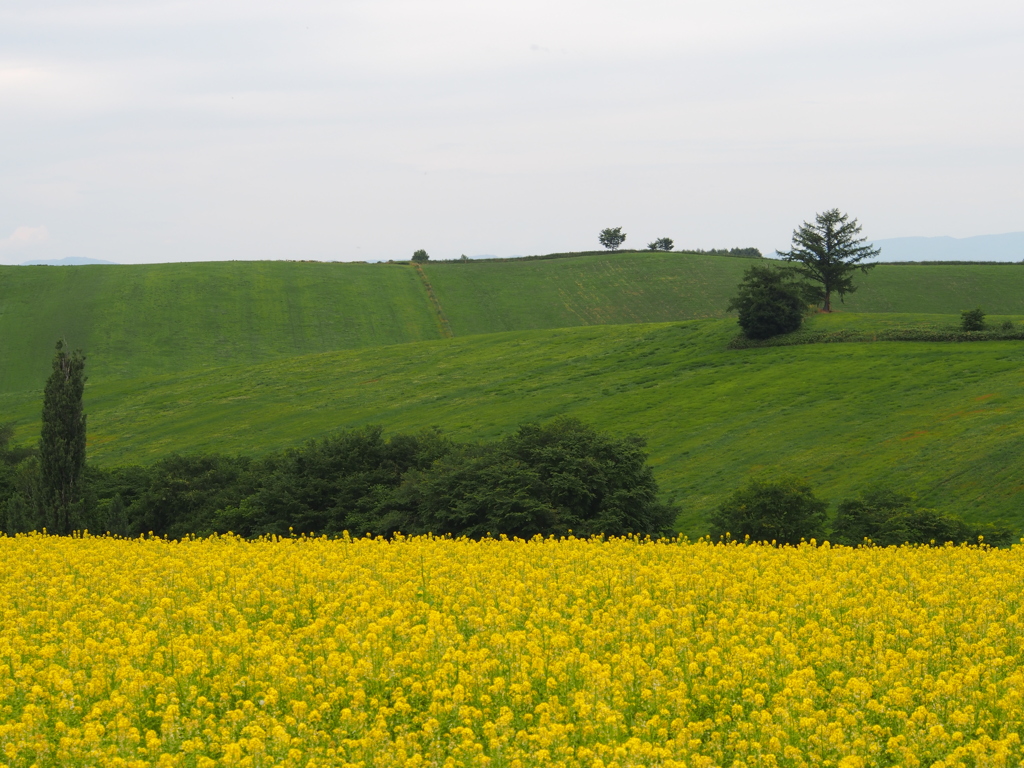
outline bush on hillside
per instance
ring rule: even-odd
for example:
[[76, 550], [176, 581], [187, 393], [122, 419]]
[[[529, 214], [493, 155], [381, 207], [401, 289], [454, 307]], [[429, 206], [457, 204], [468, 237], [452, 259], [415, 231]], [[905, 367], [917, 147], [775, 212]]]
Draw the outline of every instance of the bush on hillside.
[[961, 312], [961, 330], [970, 332], [975, 331], [982, 331], [986, 329], [985, 314], [981, 308], [977, 308], [973, 310], [965, 310]]
[[658, 486], [646, 461], [645, 442], [635, 435], [617, 439], [601, 433], [573, 418], [560, 418], [545, 425], [523, 424], [514, 434], [493, 443], [465, 446], [440, 459], [428, 471], [410, 473], [387, 513], [379, 518], [389, 526], [407, 533], [428, 533], [479, 536], [503, 534], [528, 538], [534, 535], [620, 535], [631, 533], [658, 535], [671, 533], [677, 510], [658, 501]]
[[428, 261], [430, 257], [426, 251], [421, 249], [415, 251], [412, 257], [412, 262], [422, 263]]
[[795, 544], [814, 538], [821, 540], [823, 536], [827, 503], [817, 498], [805, 481], [789, 476], [777, 478], [763, 478], [753, 479], [732, 494], [711, 518], [711, 536], [716, 539], [727, 536], [741, 540], [747, 537], [754, 542], [774, 542], [780, 544]]
[[731, 300], [727, 310], [739, 312], [738, 322], [745, 336], [750, 339], [765, 339], [799, 330], [802, 323], [805, 304], [803, 296], [804, 287], [793, 279], [792, 274], [776, 267], [755, 265], [745, 271], [743, 280], [738, 287], [737, 296]]
[[993, 525], [972, 525], [954, 516], [941, 513], [933, 509], [916, 507], [913, 497], [884, 488], [865, 491], [859, 498], [845, 500], [839, 504], [833, 527], [833, 542], [853, 546], [869, 543], [881, 546], [896, 546], [906, 543], [914, 544], [975, 543], [982, 537], [986, 543], [997, 547], [1012, 543], [1013, 532], [1007, 528]]
[[252, 492], [215, 515], [214, 529], [227, 530], [246, 536], [316, 533], [337, 534], [347, 529], [364, 532], [363, 526], [376, 520], [381, 506], [401, 483], [404, 475], [412, 469], [427, 470], [435, 460], [451, 451], [451, 443], [436, 430], [427, 430], [416, 435], [395, 435], [385, 440], [381, 426], [370, 426], [359, 429], [347, 430], [269, 457], [258, 463], [259, 482]]

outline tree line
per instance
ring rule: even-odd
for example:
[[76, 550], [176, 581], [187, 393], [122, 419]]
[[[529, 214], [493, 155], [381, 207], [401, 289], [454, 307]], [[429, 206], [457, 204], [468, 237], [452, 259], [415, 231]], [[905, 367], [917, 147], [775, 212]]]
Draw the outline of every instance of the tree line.
[[829, 504], [815, 495], [808, 483], [796, 477], [784, 476], [754, 478], [727, 498], [711, 517], [711, 538], [716, 539], [731, 539], [794, 544], [814, 540], [852, 546], [869, 543], [880, 546], [909, 544], [985, 543], [995, 546], [1008, 546], [1016, 540], [1015, 530], [1003, 525], [970, 523], [956, 516], [919, 505], [912, 496], [884, 487], [869, 488], [856, 497], [840, 501], [830, 526], [827, 513]]
[[11, 425], [0, 428], [0, 529], [9, 534], [41, 529], [64, 535], [82, 529], [128, 536], [151, 533], [173, 537], [230, 532], [245, 536], [305, 534], [448, 534], [475, 537], [491, 536], [575, 535], [672, 534], [678, 510], [659, 499], [659, 489], [647, 461], [644, 440], [637, 436], [614, 437], [570, 417], [522, 425], [510, 435], [491, 441], [458, 442], [438, 429], [386, 436], [378, 425], [344, 430], [295, 448], [257, 457], [211, 454], [173, 455], [148, 466], [95, 467], [85, 464], [85, 417], [81, 410], [84, 358], [59, 346], [44, 396], [42, 436], [37, 450], [10, 447]]

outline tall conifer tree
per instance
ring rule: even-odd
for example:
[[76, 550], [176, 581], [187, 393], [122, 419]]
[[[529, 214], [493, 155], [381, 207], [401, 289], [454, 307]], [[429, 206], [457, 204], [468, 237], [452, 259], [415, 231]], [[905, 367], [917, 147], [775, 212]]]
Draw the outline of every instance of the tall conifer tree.
[[835, 208], [816, 215], [814, 224], [804, 222], [793, 234], [791, 251], [776, 252], [787, 261], [797, 262], [796, 271], [804, 277], [821, 285], [816, 290], [816, 297], [822, 301], [824, 312], [831, 312], [831, 295], [836, 292], [843, 301], [845, 295], [856, 290], [853, 284], [853, 271], [867, 272], [875, 264], [863, 262], [879, 255], [880, 249], [872, 247], [865, 237], [858, 237], [862, 229], [856, 219], [849, 221], [849, 216]]
[[70, 534], [82, 503], [81, 479], [85, 465], [86, 421], [82, 402], [85, 380], [84, 372], [85, 358], [79, 350], [69, 353], [63, 341], [58, 341], [51, 374], [45, 385], [40, 446], [40, 470], [43, 494], [52, 532], [63, 535]]

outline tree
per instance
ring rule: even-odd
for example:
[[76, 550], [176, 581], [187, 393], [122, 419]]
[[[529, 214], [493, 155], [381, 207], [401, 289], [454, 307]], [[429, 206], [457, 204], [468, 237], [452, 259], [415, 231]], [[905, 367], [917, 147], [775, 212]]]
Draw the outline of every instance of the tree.
[[626, 234], [622, 232], [622, 227], [616, 227], [603, 229], [599, 234], [599, 241], [601, 245], [610, 250], [617, 250], [620, 245], [626, 240]]
[[832, 534], [833, 542], [851, 546], [863, 545], [866, 539], [878, 546], [897, 546], [906, 543], [910, 544], [975, 543], [982, 537], [986, 543], [994, 545], [1009, 545], [1015, 538], [1012, 529], [991, 524], [971, 525], [959, 518], [931, 509], [917, 507], [912, 497], [886, 488], [875, 488], [862, 493], [859, 498], [843, 500], [838, 506]]
[[120, 494], [117, 493], [109, 500], [106, 517], [106, 531], [112, 535], [123, 536], [127, 536], [131, 534], [128, 512]]
[[564, 417], [542, 425], [525, 423], [513, 434], [496, 442], [465, 446], [438, 459], [427, 470], [410, 472], [394, 497], [394, 514], [381, 516], [404, 533], [442, 533], [480, 537], [502, 534], [526, 538], [536, 535], [623, 535], [629, 533], [660, 535], [671, 531], [678, 510], [658, 500], [658, 485], [648, 464], [643, 439], [633, 435], [618, 439], [599, 432], [577, 420]]
[[743, 281], [739, 284], [737, 296], [731, 300], [727, 310], [739, 312], [739, 324], [746, 336], [752, 339], [763, 339], [797, 330], [802, 322], [805, 304], [803, 296], [807, 291], [807, 286], [796, 282], [789, 272], [776, 267], [756, 265], [746, 270]]
[[412, 257], [412, 261], [419, 263], [425, 262], [429, 260], [429, 255], [424, 249], [420, 249], [415, 251]]
[[732, 538], [742, 540], [747, 537], [756, 542], [766, 541], [781, 544], [798, 544], [801, 540], [822, 537], [827, 503], [816, 498], [806, 482], [792, 477], [782, 477], [777, 479], [752, 479], [747, 485], [733, 493], [719, 508], [711, 520], [711, 535], [716, 538], [730, 534]]
[[85, 466], [86, 422], [82, 401], [85, 381], [84, 371], [85, 359], [80, 350], [69, 353], [63, 341], [57, 341], [52, 373], [45, 384], [39, 457], [43, 500], [54, 533], [65, 535], [71, 533], [76, 516], [82, 505], [81, 477]]
[[658, 238], [647, 245], [648, 250], [657, 251], [671, 251], [674, 247], [674, 241], [670, 238], [664, 237], [662, 238]]
[[842, 301], [846, 294], [854, 292], [853, 272], [859, 269], [864, 273], [876, 265], [863, 263], [865, 259], [874, 258], [881, 250], [867, 245], [865, 237], [855, 237], [862, 231], [856, 219], [851, 220], [836, 208], [816, 215], [814, 225], [806, 222], [793, 233], [792, 250], [777, 253], [788, 261], [800, 263], [797, 269], [804, 277], [822, 285], [816, 292], [816, 299], [823, 301], [823, 311], [831, 312], [831, 295], [836, 292]]
[[966, 331], [981, 331], [986, 329], [985, 319], [985, 314], [981, 308], [971, 310], [964, 310], [961, 314], [961, 330]]

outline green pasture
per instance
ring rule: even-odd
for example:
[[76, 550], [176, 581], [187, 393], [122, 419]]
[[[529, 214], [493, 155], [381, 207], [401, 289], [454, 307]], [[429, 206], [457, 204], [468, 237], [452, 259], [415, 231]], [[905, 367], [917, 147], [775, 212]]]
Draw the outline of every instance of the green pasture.
[[489, 261], [461, 263], [425, 264], [424, 269], [457, 337], [471, 334], [532, 329], [572, 327], [588, 325], [642, 323], [726, 316], [726, 307], [751, 260], [718, 256], [659, 252], [604, 254], [548, 261]]
[[[751, 260], [711, 255], [661, 252], [604, 254], [549, 261], [493, 261], [427, 264], [424, 268], [456, 336], [512, 330], [567, 327], [601, 324], [643, 323], [726, 316], [726, 308]], [[946, 314], [980, 306], [990, 313], [1024, 313], [1024, 264], [898, 265], [883, 264], [856, 278], [859, 289], [834, 306], [841, 312], [927, 313]]]
[[[751, 474], [783, 470], [803, 475], [827, 498], [840, 499], [880, 482], [916, 494], [926, 504], [979, 520], [1007, 520], [1024, 527], [1024, 485], [1019, 468], [1024, 449], [1024, 342], [921, 343], [907, 342], [845, 343], [730, 351], [725, 346], [736, 333], [735, 320], [709, 320], [672, 323], [600, 326], [494, 334], [308, 355], [211, 370], [92, 382], [86, 387], [90, 460], [103, 465], [150, 461], [174, 451], [253, 453], [296, 444], [338, 428], [379, 422], [389, 431], [407, 431], [437, 424], [461, 439], [493, 437], [526, 420], [571, 414], [617, 434], [636, 432], [648, 438], [652, 463], [661, 486], [682, 505], [681, 530], [692, 535], [703, 533], [706, 513]], [[812, 327], [840, 324], [861, 328], [956, 323], [957, 316], [837, 314], [812, 318]], [[0, 395], [0, 414], [19, 421], [18, 441], [32, 441], [38, 433], [39, 392]]]
[[[442, 334], [436, 313], [414, 268], [404, 264], [331, 264], [300, 262], [222, 262], [150, 265], [62, 267], [0, 267], [0, 393], [41, 388], [49, 369], [54, 343], [60, 336], [86, 351], [93, 381], [256, 363], [291, 356], [438, 339]], [[703, 254], [635, 252], [591, 255], [565, 259], [426, 264], [424, 271], [456, 337], [505, 331], [725, 317], [725, 308], [750, 260]], [[858, 280], [862, 288], [837, 307], [844, 313], [910, 312], [948, 314], [979, 306], [991, 313], [1024, 313], [1024, 265], [977, 265], [882, 265]]]
[[118, 266], [0, 267], [0, 393], [41, 387], [49, 371], [55, 341], [62, 337], [87, 353], [90, 377], [105, 379], [260, 361], [282, 356], [439, 338], [440, 332], [423, 285], [410, 267], [389, 265], [264, 262], [221, 262]]

